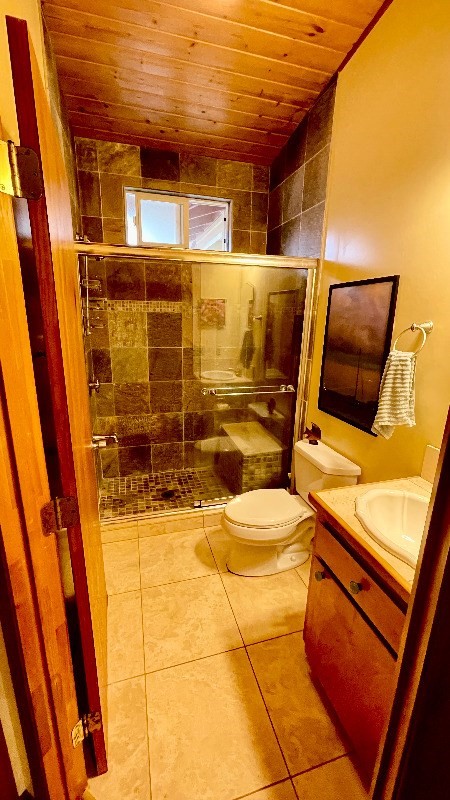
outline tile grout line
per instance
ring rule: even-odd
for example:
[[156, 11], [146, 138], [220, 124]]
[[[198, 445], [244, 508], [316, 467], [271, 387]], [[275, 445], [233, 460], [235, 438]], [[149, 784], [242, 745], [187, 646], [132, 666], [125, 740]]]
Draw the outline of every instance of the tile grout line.
[[[243, 642], [244, 642], [244, 648], [247, 658], [249, 664], [257, 685], [270, 725], [272, 729], [282, 757], [287, 773], [288, 778], [290, 775], [290, 771], [282, 748], [273, 723], [264, 697], [252, 663], [248, 651], [247, 646], [245, 643], [243, 635], [230, 600], [226, 588], [222, 575], [219, 571], [220, 578], [234, 618]], [[212, 551], [211, 544], [210, 546]]]

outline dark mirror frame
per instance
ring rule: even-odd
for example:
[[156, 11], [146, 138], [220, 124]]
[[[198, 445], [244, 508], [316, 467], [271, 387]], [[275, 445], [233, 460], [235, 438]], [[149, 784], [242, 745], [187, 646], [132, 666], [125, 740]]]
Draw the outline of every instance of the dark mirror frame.
[[[331, 285], [329, 291], [321, 370], [318, 404], [319, 409], [357, 428], [375, 436], [371, 429], [377, 410], [379, 389], [384, 368], [391, 344], [399, 279], [398, 275], [348, 282]], [[334, 293], [344, 289], [361, 287], [380, 283], [391, 283], [391, 291], [389, 300], [386, 304], [385, 315], [380, 321], [380, 329], [385, 331], [381, 360], [377, 355], [375, 363], [379, 367], [378, 371], [377, 400], [359, 404], [356, 398], [339, 392], [328, 392], [324, 384], [324, 376], [331, 349], [329, 333]], [[362, 323], [364, 326], [364, 317], [362, 309], [360, 320], [355, 313], [353, 325], [353, 330]], [[348, 326], [351, 331], [352, 325], [352, 319], [347, 318]], [[356, 376], [359, 369], [359, 365], [355, 369]], [[355, 347], [355, 356], [357, 351]]]

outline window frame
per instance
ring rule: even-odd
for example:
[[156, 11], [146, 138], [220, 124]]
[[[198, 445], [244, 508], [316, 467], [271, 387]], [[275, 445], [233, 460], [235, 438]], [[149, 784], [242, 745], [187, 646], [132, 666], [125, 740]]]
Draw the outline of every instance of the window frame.
[[[189, 202], [187, 197], [182, 195], [173, 195], [169, 193], [159, 193], [147, 190], [136, 189], [126, 189], [125, 192], [133, 192], [136, 204], [136, 219], [137, 241], [139, 247], [144, 247], [148, 246], [169, 248], [189, 248]], [[142, 228], [141, 205], [144, 200], [158, 202], [171, 203], [180, 206], [181, 218], [180, 226], [181, 242], [176, 244], [146, 241], [142, 239]], [[125, 203], [125, 217], [126, 215], [126, 201]]]
[[[154, 247], [172, 249], [182, 248], [187, 249], [199, 249], [190, 247], [189, 206], [191, 199], [201, 204], [216, 203], [225, 206], [227, 210], [225, 223], [226, 231], [224, 244], [226, 249], [210, 252], [231, 252], [232, 244], [232, 200], [229, 198], [208, 196], [204, 195], [188, 194], [160, 190], [136, 188], [131, 186], [124, 186], [124, 204], [125, 234], [128, 241], [127, 194], [133, 194], [135, 198], [136, 211], [135, 220], [138, 247]], [[142, 240], [141, 209], [141, 203], [143, 199], [175, 203], [181, 207], [181, 214], [182, 220], [181, 224], [182, 242], [178, 244], [171, 244], [156, 242], [147, 242]]]

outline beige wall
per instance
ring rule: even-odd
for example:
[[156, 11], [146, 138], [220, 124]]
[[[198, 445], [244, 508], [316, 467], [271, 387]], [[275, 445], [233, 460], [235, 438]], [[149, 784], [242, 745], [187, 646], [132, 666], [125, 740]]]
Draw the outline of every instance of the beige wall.
[[[0, 0], [0, 119], [4, 137], [13, 139], [17, 143], [19, 142], [16, 116], [5, 19], [6, 14], [27, 20], [40, 66], [44, 76], [44, 61], [40, 6], [38, 0]], [[26, 790], [32, 791], [30, 775], [23, 740], [3, 638], [0, 628], [0, 718], [8, 747], [19, 794]]]
[[[439, 446], [450, 399], [450, 95], [450, 5], [440, 0], [395, 0], [342, 73], [338, 82], [332, 143], [332, 158], [328, 190], [326, 247], [308, 417], [320, 425], [326, 442], [363, 466], [362, 481], [418, 474], [426, 443]], [[434, 320], [435, 328], [417, 362], [416, 409], [416, 428], [397, 430], [389, 441], [373, 437], [316, 409], [328, 289], [331, 283], [399, 273], [400, 279], [394, 334], [414, 321]], [[412, 334], [401, 341], [407, 350], [415, 341]]]

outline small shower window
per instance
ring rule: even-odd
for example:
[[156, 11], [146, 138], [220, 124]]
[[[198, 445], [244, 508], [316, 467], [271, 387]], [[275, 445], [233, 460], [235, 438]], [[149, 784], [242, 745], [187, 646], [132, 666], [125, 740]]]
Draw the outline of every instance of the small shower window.
[[226, 251], [230, 249], [229, 221], [230, 217], [230, 201], [226, 200], [140, 190], [125, 189], [125, 209], [127, 244], [133, 246], [146, 246], [179, 247], [205, 250]]

